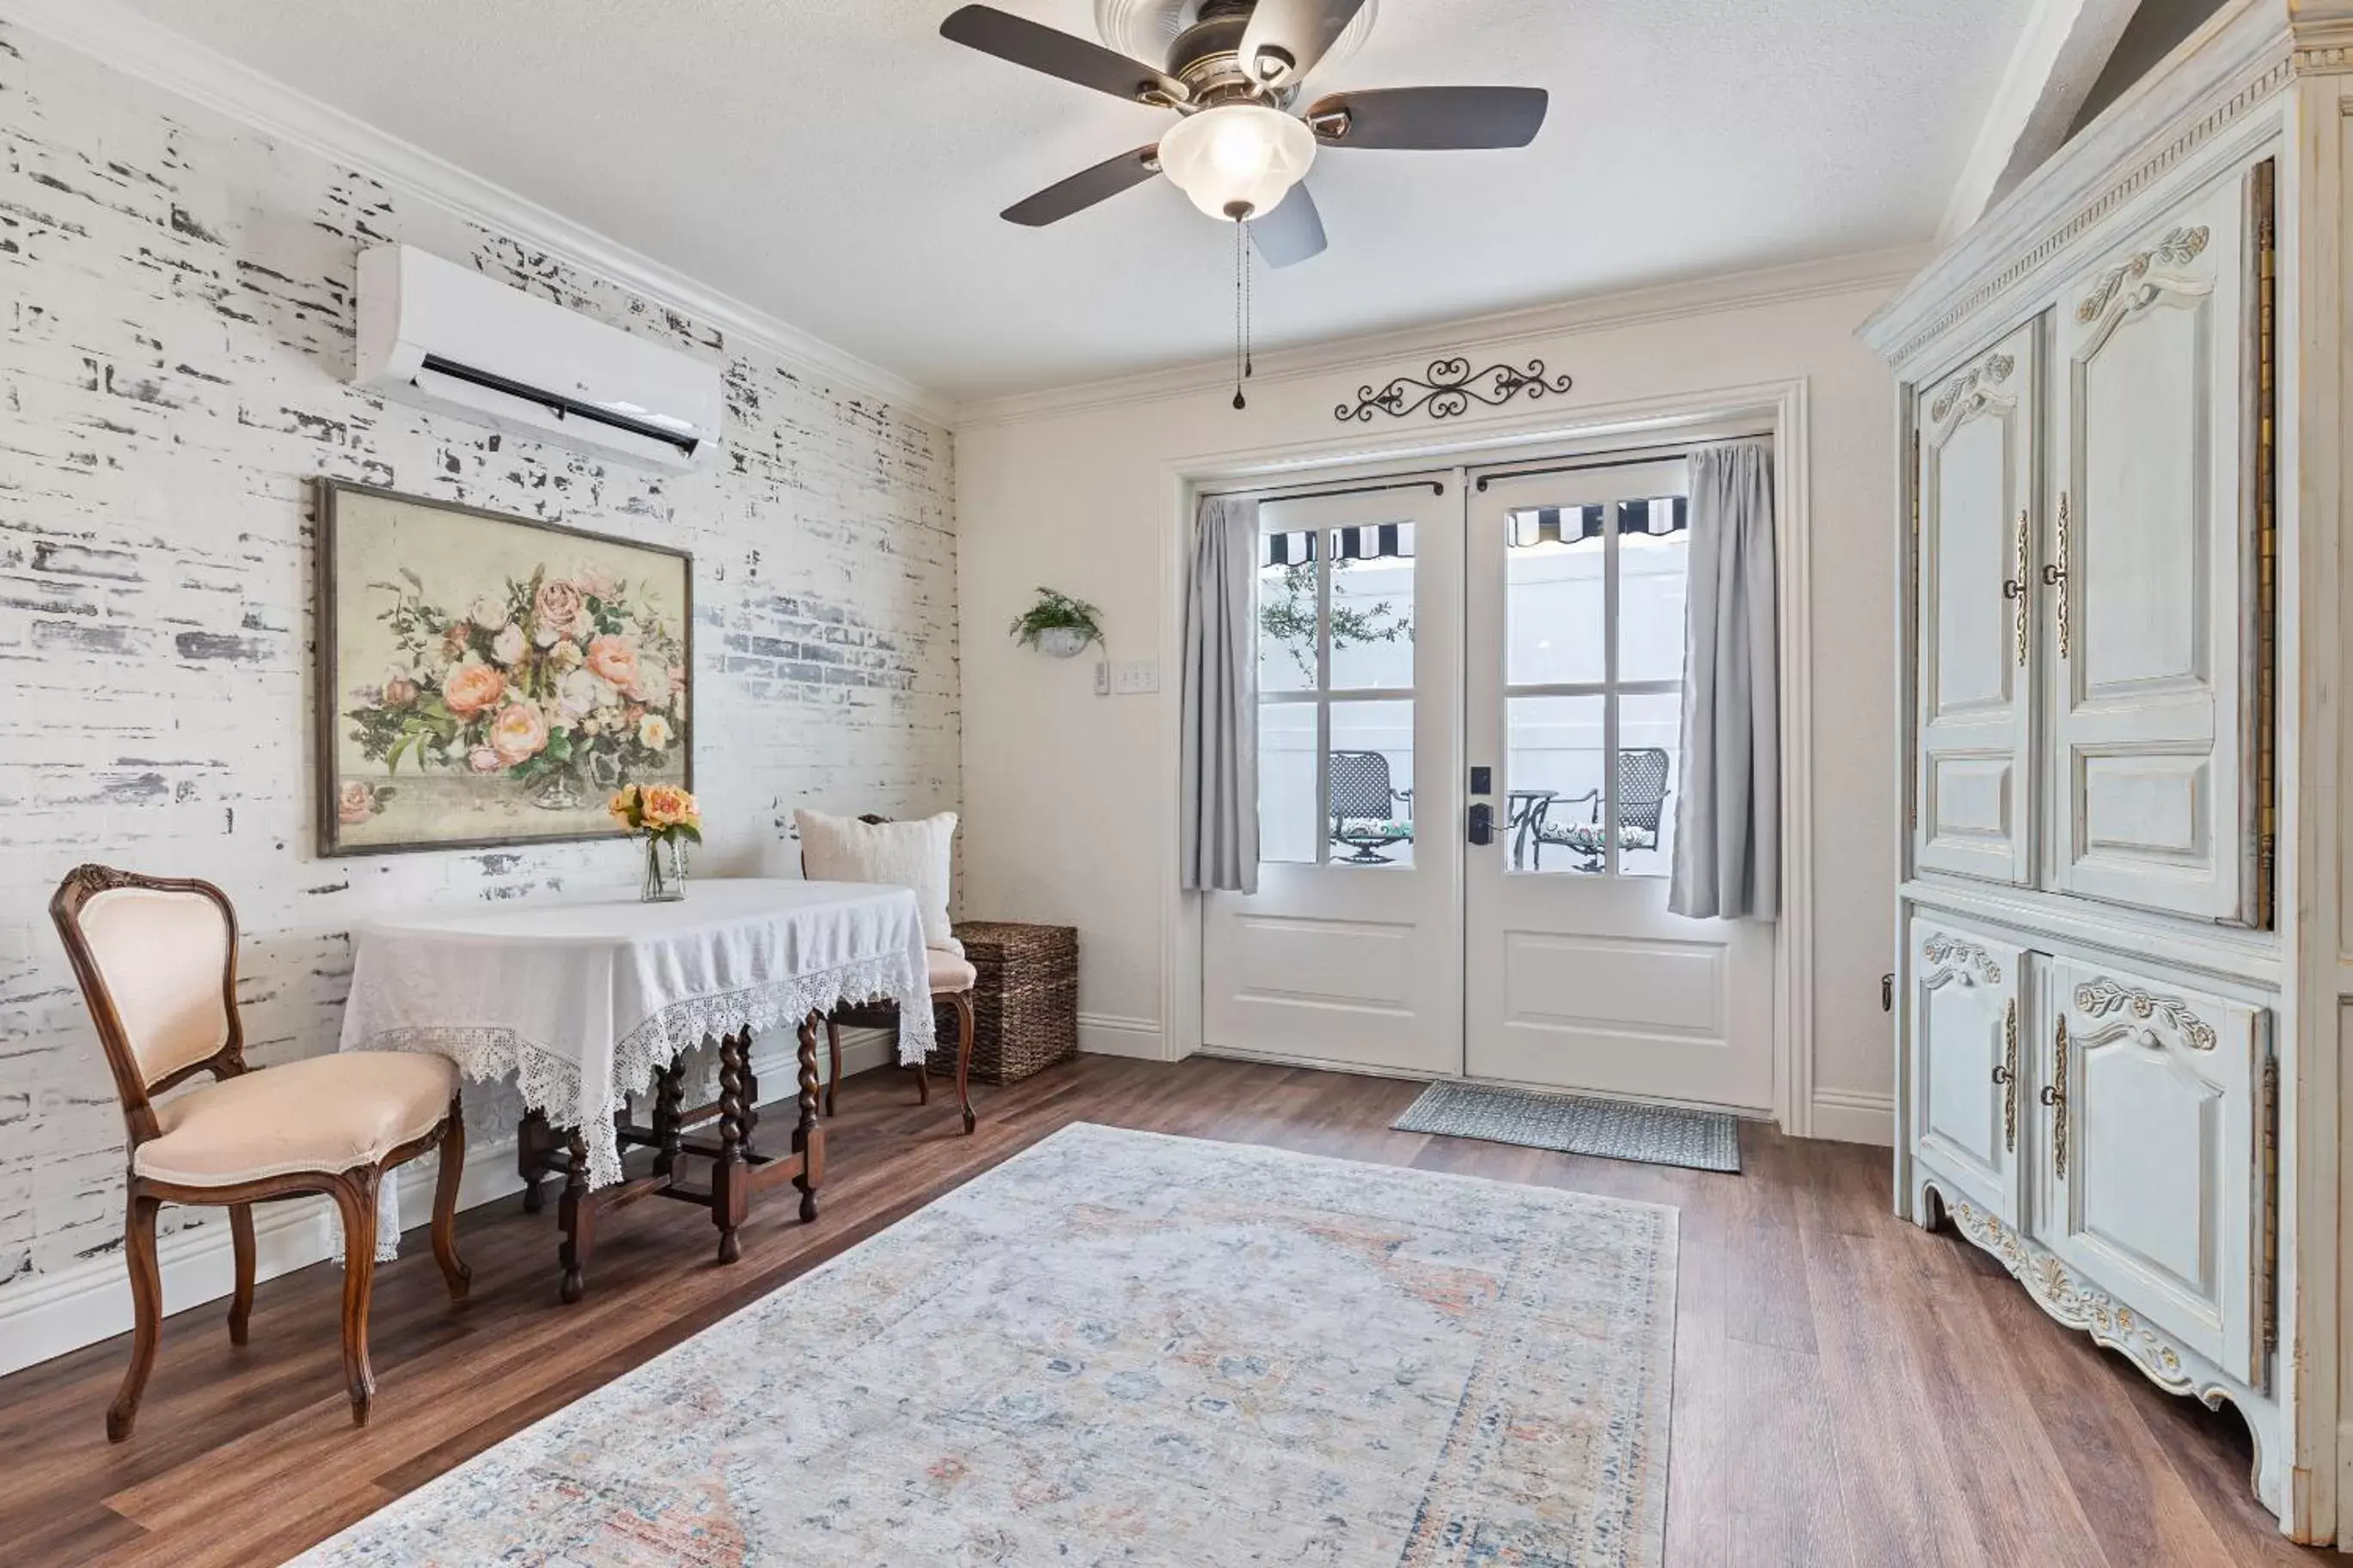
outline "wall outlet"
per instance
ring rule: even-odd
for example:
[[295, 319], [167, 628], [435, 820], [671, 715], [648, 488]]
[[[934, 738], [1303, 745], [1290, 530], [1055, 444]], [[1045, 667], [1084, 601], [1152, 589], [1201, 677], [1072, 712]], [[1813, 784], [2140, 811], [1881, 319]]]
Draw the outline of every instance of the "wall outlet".
[[1111, 664], [1104, 660], [1097, 660], [1093, 668], [1093, 691], [1097, 697], [1106, 697], [1112, 693]]
[[1159, 687], [1156, 661], [1146, 659], [1116, 662], [1112, 668], [1112, 685], [1113, 693], [1120, 695], [1157, 693]]

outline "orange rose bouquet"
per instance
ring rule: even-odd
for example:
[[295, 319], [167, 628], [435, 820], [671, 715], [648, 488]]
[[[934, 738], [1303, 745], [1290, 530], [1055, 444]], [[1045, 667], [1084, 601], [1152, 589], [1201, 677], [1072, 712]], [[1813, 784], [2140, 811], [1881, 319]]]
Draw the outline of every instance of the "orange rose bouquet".
[[660, 784], [630, 784], [615, 793], [607, 803], [607, 810], [620, 826], [646, 841], [647, 867], [642, 896], [648, 901], [665, 901], [683, 898], [686, 866], [684, 844], [702, 842], [699, 805], [693, 795], [681, 787]]

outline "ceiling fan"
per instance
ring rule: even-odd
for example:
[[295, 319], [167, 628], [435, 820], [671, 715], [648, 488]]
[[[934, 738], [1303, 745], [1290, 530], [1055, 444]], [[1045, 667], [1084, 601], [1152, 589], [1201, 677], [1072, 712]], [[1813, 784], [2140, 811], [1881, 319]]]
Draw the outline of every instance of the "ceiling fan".
[[1284, 267], [1312, 258], [1327, 247], [1321, 216], [1302, 180], [1320, 147], [1406, 150], [1505, 149], [1528, 145], [1545, 121], [1548, 96], [1543, 89], [1514, 87], [1423, 87], [1329, 93], [1297, 110], [1302, 83], [1365, 7], [1368, 0], [1198, 0], [1198, 12], [1171, 44], [1165, 70], [1084, 39], [987, 5], [965, 5], [943, 21], [943, 37], [1008, 61], [1124, 99], [1176, 111], [1182, 118], [1157, 142], [1122, 153], [1008, 206], [1001, 216], [1017, 224], [1041, 227], [1081, 211], [1163, 173], [1207, 216], [1250, 225], [1250, 237], [1269, 266]]

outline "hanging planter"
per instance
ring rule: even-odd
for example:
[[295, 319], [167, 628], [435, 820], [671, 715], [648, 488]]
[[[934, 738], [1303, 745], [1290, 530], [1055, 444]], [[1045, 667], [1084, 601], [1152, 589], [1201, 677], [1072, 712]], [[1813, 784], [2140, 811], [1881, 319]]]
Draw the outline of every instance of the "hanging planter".
[[1097, 607], [1067, 595], [1040, 586], [1037, 602], [1010, 624], [1009, 634], [1019, 644], [1060, 658], [1073, 658], [1091, 644], [1103, 641]]

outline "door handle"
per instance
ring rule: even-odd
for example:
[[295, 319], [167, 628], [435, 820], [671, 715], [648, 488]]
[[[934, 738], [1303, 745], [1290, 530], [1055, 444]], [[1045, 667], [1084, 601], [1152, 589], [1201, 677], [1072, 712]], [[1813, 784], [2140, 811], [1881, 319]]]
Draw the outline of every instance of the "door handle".
[[1486, 846], [1493, 843], [1493, 813], [1492, 805], [1483, 802], [1471, 805], [1468, 815], [1468, 841], [1474, 846]]
[[2014, 997], [2008, 1002], [2005, 1015], [2003, 1059], [1992, 1068], [1991, 1081], [2004, 1089], [2004, 1131], [2005, 1151], [2014, 1152], [2016, 1145], [2017, 1100], [2017, 1070], [2019, 1051], [2018, 1005]]
[[2030, 558], [2030, 509], [2021, 509], [2014, 542], [2014, 575], [2003, 582], [2003, 594], [2006, 600], [2014, 601], [2014, 637], [2016, 663], [2022, 668], [2028, 663], [2031, 606], [2028, 601]]
[[2066, 1174], [2068, 1121], [2067, 1089], [2070, 1044], [2065, 1016], [2063, 1012], [2056, 1020], [2053, 1045], [2053, 1082], [2042, 1086], [2038, 1096], [2040, 1102], [2053, 1111], [2052, 1142], [2053, 1174], [2063, 1179]]
[[2057, 589], [2056, 610], [2056, 627], [2059, 658], [2064, 662], [2070, 656], [2071, 621], [2071, 526], [2069, 497], [2063, 490], [2059, 500], [2055, 543], [2057, 561], [2042, 567], [2041, 575], [2043, 584]]

